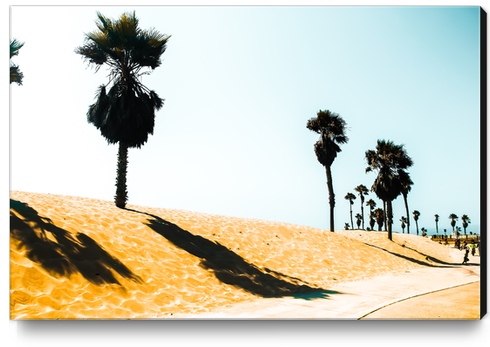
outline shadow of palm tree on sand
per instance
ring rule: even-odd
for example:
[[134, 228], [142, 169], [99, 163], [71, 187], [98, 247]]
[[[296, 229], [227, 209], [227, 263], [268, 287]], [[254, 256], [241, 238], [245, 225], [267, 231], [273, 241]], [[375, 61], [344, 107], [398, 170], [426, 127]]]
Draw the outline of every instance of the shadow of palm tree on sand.
[[[436, 265], [410, 257], [390, 251], [381, 247], [364, 242], [362, 243], [364, 244], [371, 247], [379, 249], [390, 254], [415, 263], [421, 265], [429, 267], [453, 267], [458, 264], [448, 263], [444, 262], [433, 257], [427, 255], [407, 246], [400, 244], [399, 245], [406, 248], [411, 250], [421, 255], [422, 255], [428, 260], [441, 264], [442, 265]], [[449, 265], [447, 266], [441, 266], [443, 265]]]
[[201, 259], [200, 266], [214, 274], [223, 283], [237, 287], [255, 295], [268, 298], [288, 296], [292, 296], [306, 300], [325, 298], [332, 294], [341, 294], [340, 292], [327, 290], [318, 287], [314, 287], [297, 278], [288, 276], [265, 268], [264, 272], [254, 265], [249, 263], [243, 258], [221, 244], [191, 233], [157, 216], [144, 212], [126, 209], [133, 212], [144, 214], [150, 217], [146, 225], [165, 238], [174, 245]]
[[[135, 274], [120, 261], [109, 254], [93, 239], [82, 233], [73, 234], [53, 224], [50, 219], [39, 215], [36, 210], [27, 204], [10, 198], [10, 229], [11, 237], [16, 240], [18, 249], [25, 249], [27, 258], [38, 264], [53, 277], [68, 277], [72, 274], [78, 272], [90, 282], [97, 285], [108, 284], [121, 285], [114, 275], [113, 271], [125, 278], [141, 283], [141, 278]], [[48, 231], [56, 241], [49, 239], [47, 233]]]

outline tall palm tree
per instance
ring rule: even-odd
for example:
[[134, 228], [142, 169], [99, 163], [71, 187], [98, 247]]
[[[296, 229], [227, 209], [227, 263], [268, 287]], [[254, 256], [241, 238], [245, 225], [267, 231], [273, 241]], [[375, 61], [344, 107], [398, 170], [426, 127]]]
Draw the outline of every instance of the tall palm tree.
[[[19, 84], [17, 85], [22, 85], [23, 73], [20, 71], [19, 66], [11, 62], [10, 65], [10, 84], [13, 82]], [[23, 47], [24, 43], [20, 43], [17, 39], [13, 39], [10, 43], [10, 59], [15, 56], [19, 54], [19, 50]]]
[[453, 229], [453, 234], [454, 234], [456, 222], [457, 221], [459, 217], [456, 214], [452, 213], [449, 215], [449, 219], [451, 219], [451, 225]]
[[369, 191], [368, 190], [364, 185], [360, 185], [354, 188], [354, 190], [359, 194], [361, 201], [361, 211], [362, 225], [362, 229], [364, 229], [364, 214], [363, 210], [364, 202], [364, 196], [368, 195]]
[[392, 202], [397, 196], [401, 194], [402, 186], [400, 178], [400, 174], [413, 165], [413, 162], [402, 145], [395, 145], [392, 141], [378, 140], [376, 150], [368, 150], [365, 154], [368, 166], [365, 172], [376, 171], [378, 174], [371, 189], [382, 200], [386, 202], [387, 208], [388, 239], [392, 241], [392, 227], [393, 219]]
[[362, 216], [361, 214], [357, 213], [355, 217], [356, 217], [356, 221], [358, 228], [359, 230], [361, 226]]
[[334, 213], [335, 199], [331, 171], [331, 166], [337, 155], [341, 150], [339, 145], [344, 144], [348, 142], [348, 138], [345, 134], [346, 130], [346, 122], [339, 115], [328, 110], [324, 111], [320, 110], [317, 114], [317, 118], [311, 118], [307, 123], [307, 129], [320, 134], [320, 139], [315, 143], [314, 148], [318, 161], [325, 167], [326, 171], [328, 192], [329, 192], [330, 218], [330, 231], [334, 232]]
[[405, 226], [406, 226], [405, 224], [407, 221], [406, 217], [402, 216], [400, 220], [401, 222], [402, 233], [404, 233]]
[[[116, 20], [110, 19], [97, 12], [96, 30], [85, 35], [84, 45], [76, 48], [75, 53], [82, 55], [89, 65], [95, 65], [97, 72], [104, 63], [109, 69], [109, 82], [98, 89], [95, 103], [89, 107], [87, 115], [88, 122], [94, 124], [109, 144], [119, 143], [115, 203], [120, 208], [125, 208], [127, 200], [127, 192], [126, 181], [128, 148], [140, 148], [148, 139], [148, 135], [153, 133], [155, 117], [155, 111], [160, 109], [163, 105], [163, 100], [152, 90], [143, 85], [141, 81], [141, 76], [150, 72], [141, 70], [146, 67], [153, 70], [161, 64], [161, 55], [166, 51], [166, 44], [170, 36], [164, 35], [153, 29], [145, 30], [139, 28], [138, 22], [135, 12], [122, 14], [120, 18]], [[108, 93], [105, 88], [112, 83]]]
[[439, 215], [437, 214], [435, 214], [436, 229], [436, 234], [438, 234], [438, 227]]
[[372, 230], [374, 225], [375, 224], [374, 215], [373, 211], [376, 206], [375, 200], [371, 199], [366, 202], [366, 206], [369, 206], [370, 208], [370, 225]]
[[399, 172], [399, 177], [402, 187], [402, 188], [401, 192], [404, 199], [405, 206], [406, 210], [407, 228], [407, 232], [409, 235], [410, 231], [410, 217], [407, 197], [409, 192], [411, 191], [411, 187], [413, 184], [413, 180], [412, 182], [411, 178], [408, 173], [403, 170]]
[[382, 230], [382, 226], [384, 221], [384, 213], [383, 209], [379, 208], [377, 208], [374, 212], [376, 217], [376, 221], [378, 225], [378, 231], [380, 231]]
[[470, 218], [465, 214], [461, 217], [462, 222], [463, 221], [462, 225], [464, 229], [464, 233], [466, 236], [466, 229], [471, 222]]
[[354, 227], [352, 215], [352, 206], [354, 203], [353, 199], [354, 201], [356, 198], [356, 196], [355, 195], [351, 193], [347, 193], [347, 196], [346, 194], [345, 199], [349, 201], [350, 209], [350, 216], [352, 229], [354, 229]]
[[416, 230], [418, 236], [419, 234], [418, 225], [418, 221], [420, 214], [421, 213], [417, 210], [414, 210], [413, 213], [413, 217], [416, 223]]

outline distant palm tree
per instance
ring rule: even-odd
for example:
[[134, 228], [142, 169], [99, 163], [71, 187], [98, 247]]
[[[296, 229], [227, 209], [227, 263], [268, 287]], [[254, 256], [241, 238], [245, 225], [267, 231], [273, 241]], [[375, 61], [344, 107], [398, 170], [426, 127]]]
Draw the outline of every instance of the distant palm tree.
[[361, 214], [357, 213], [355, 217], [356, 217], [357, 221], [356, 222], [359, 230], [361, 226], [362, 216]]
[[366, 206], [369, 206], [370, 207], [370, 211], [373, 211], [376, 206], [376, 202], [372, 199], [371, 199], [366, 202]]
[[399, 177], [402, 187], [402, 188], [401, 192], [404, 199], [405, 206], [406, 210], [407, 226], [407, 232], [409, 235], [410, 231], [410, 217], [407, 197], [409, 192], [411, 191], [411, 187], [413, 183], [409, 174], [402, 170], [402, 171], [399, 172]]
[[373, 212], [376, 205], [375, 201], [372, 199], [371, 199], [366, 202], [366, 206], [369, 206], [370, 208], [370, 220], [369, 222], [370, 224], [372, 230], [375, 223], [374, 214]]
[[402, 216], [400, 220], [401, 222], [402, 233], [404, 233], [405, 226], [406, 226], [405, 224], [407, 221], [406, 217]]
[[[22, 85], [23, 73], [20, 71], [19, 66], [11, 62], [10, 65], [10, 84], [13, 82], [19, 84], [17, 85]], [[23, 47], [24, 43], [20, 43], [17, 39], [13, 39], [10, 43], [10, 59], [15, 56], [19, 54], [19, 50]]]
[[156, 69], [161, 63], [161, 55], [166, 51], [166, 43], [170, 36], [164, 35], [153, 29], [147, 30], [140, 29], [138, 25], [139, 21], [134, 13], [124, 13], [118, 20], [112, 20], [97, 12], [96, 31], [86, 34], [84, 45], [76, 48], [75, 53], [82, 55], [89, 65], [96, 65], [96, 73], [102, 65], [106, 64], [110, 68], [108, 84], [112, 83], [110, 90], [106, 92], [107, 85], [100, 86], [96, 96], [97, 102], [90, 106], [87, 114], [88, 122], [93, 123], [110, 144], [119, 144], [115, 202], [116, 206], [124, 209], [127, 201], [127, 189], [126, 184], [128, 148], [139, 148], [146, 143], [149, 134], [153, 134], [155, 119], [155, 110], [159, 110], [163, 105], [163, 100], [154, 91], [150, 90], [141, 83], [141, 76], [149, 73], [140, 71], [145, 68]]
[[376, 221], [378, 225], [378, 231], [380, 231], [382, 230], [382, 226], [384, 221], [384, 213], [383, 209], [379, 208], [377, 208], [374, 212], [376, 216]]
[[402, 145], [395, 145], [392, 141], [378, 140], [375, 152], [371, 150], [366, 151], [365, 155], [368, 166], [366, 172], [377, 170], [378, 174], [372, 187], [371, 190], [375, 192], [377, 196], [387, 204], [387, 209], [388, 239], [392, 241], [392, 229], [393, 219], [392, 202], [402, 191], [402, 186], [400, 178], [401, 173], [409, 167], [413, 165], [413, 162]]
[[422, 234], [422, 236], [426, 236], [427, 234], [427, 229], [424, 227], [421, 228]]
[[436, 234], [438, 234], [438, 227], [439, 215], [437, 214], [435, 214], [436, 229]]
[[416, 223], [416, 230], [418, 236], [419, 234], [418, 223], [419, 215], [420, 217], [420, 212], [416, 210], [414, 210], [413, 213], [413, 217]]
[[350, 216], [352, 228], [353, 229], [354, 227], [352, 215], [352, 205], [355, 203], [352, 201], [356, 199], [356, 197], [355, 195], [351, 193], [347, 193], [346, 197], [344, 198], [350, 202]]
[[460, 236], [458, 235], [460, 235], [461, 227], [457, 226], [456, 229], [456, 235]]
[[334, 233], [334, 213], [335, 199], [331, 171], [331, 166], [337, 155], [341, 150], [339, 145], [344, 144], [348, 142], [348, 138], [345, 134], [346, 130], [346, 123], [339, 115], [328, 110], [324, 111], [320, 110], [317, 114], [317, 118], [311, 118], [307, 123], [307, 129], [320, 134], [320, 139], [314, 144], [314, 148], [318, 161], [326, 168], [327, 183], [329, 194], [330, 216], [330, 231]]
[[367, 188], [363, 185], [360, 185], [354, 188], [354, 190], [359, 194], [361, 201], [361, 211], [362, 225], [362, 229], [364, 229], [364, 214], [363, 210], [364, 200], [364, 196], [368, 195], [369, 192]]
[[453, 234], [455, 230], [456, 221], [457, 221], [459, 217], [456, 214], [452, 213], [449, 215], [449, 219], [451, 219], [451, 225], [453, 229]]
[[470, 218], [465, 214], [461, 217], [462, 222], [463, 221], [462, 225], [464, 229], [464, 233], [466, 236], [466, 229], [471, 222]]
[[349, 223], [345, 223], [344, 228], [346, 229], [344, 230], [349, 230]]
[[374, 227], [376, 223], [376, 215], [374, 211], [371, 211], [370, 214], [370, 224], [371, 230], [374, 230]]

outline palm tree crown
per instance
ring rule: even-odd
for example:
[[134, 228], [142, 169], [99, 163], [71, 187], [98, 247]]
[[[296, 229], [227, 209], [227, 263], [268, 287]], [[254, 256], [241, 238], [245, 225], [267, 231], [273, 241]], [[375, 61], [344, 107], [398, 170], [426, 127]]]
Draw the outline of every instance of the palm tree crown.
[[319, 110], [316, 118], [311, 118], [307, 123], [307, 128], [310, 130], [320, 134], [320, 139], [315, 144], [315, 151], [318, 160], [322, 165], [326, 167], [331, 165], [339, 152], [341, 152], [340, 145], [348, 142], [348, 138], [345, 134], [346, 130], [346, 122], [339, 115], [328, 110], [324, 111]]
[[459, 217], [456, 214], [452, 213], [449, 215], [449, 219], [451, 219], [451, 226], [453, 227], [453, 231], [454, 233], [454, 228]]
[[402, 233], [404, 233], [404, 229], [406, 225], [404, 224], [407, 222], [407, 218], [404, 216], [402, 216], [400, 220], [402, 229]]
[[97, 72], [104, 63], [109, 69], [109, 85], [112, 81], [112, 86], [108, 93], [105, 85], [100, 86], [96, 96], [97, 102], [89, 107], [88, 121], [96, 126], [109, 143], [125, 142], [127, 146], [140, 148], [147, 141], [149, 133], [153, 135], [155, 111], [160, 109], [163, 105], [163, 100], [155, 92], [145, 87], [140, 80], [141, 76], [149, 72], [141, 72], [144, 67], [154, 69], [161, 64], [161, 55], [166, 51], [166, 43], [170, 37], [153, 30], [141, 30], [138, 25], [139, 21], [134, 13], [124, 13], [119, 20], [112, 20], [97, 12], [96, 31], [86, 34], [85, 45], [76, 48], [75, 52], [83, 56], [89, 65], [94, 65]]
[[470, 218], [465, 214], [461, 217], [461, 219], [463, 222], [462, 224], [464, 229], [464, 233], [466, 236], [466, 229], [471, 222]]
[[361, 225], [362, 217], [360, 213], [358, 213], [355, 215], [356, 221], [358, 228], [359, 229]]
[[[127, 200], [126, 181], [128, 148], [136, 147], [140, 148], [148, 139], [148, 135], [153, 133], [155, 121], [155, 111], [162, 107], [163, 101], [156, 92], [143, 85], [141, 81], [141, 75], [150, 73], [141, 69], [146, 68], [154, 69], [161, 64], [161, 56], [165, 51], [169, 36], [160, 33], [153, 29], [147, 30], [140, 29], [135, 13], [124, 13], [118, 20], [112, 20], [97, 12], [96, 31], [86, 34], [84, 45], [76, 48], [75, 53], [82, 55], [89, 65], [96, 66], [96, 73], [103, 64], [109, 68], [109, 82], [105, 85], [100, 86], [96, 95], [96, 102], [90, 106], [87, 115], [88, 122], [94, 124], [109, 144], [119, 144], [115, 202], [117, 207], [124, 208]], [[112, 83], [108, 93], [105, 88]]]
[[369, 206], [371, 211], [372, 210], [376, 207], [376, 202], [372, 199], [371, 199], [366, 202], [366, 206]]
[[375, 200], [371, 199], [366, 202], [366, 206], [369, 206], [370, 208], [370, 226], [372, 230], [375, 224], [375, 215], [373, 211], [376, 206]]
[[418, 221], [420, 214], [421, 213], [417, 210], [414, 210], [413, 213], [413, 217], [416, 223], [416, 229], [417, 235], [419, 234], [418, 227]]
[[[18, 84], [18, 85], [22, 85], [23, 75], [24, 74], [20, 71], [19, 66], [11, 62], [10, 65], [10, 83], [14, 82]], [[23, 47], [24, 43], [20, 43], [17, 39], [13, 39], [10, 43], [10, 59], [15, 56], [19, 54], [19, 50]]]

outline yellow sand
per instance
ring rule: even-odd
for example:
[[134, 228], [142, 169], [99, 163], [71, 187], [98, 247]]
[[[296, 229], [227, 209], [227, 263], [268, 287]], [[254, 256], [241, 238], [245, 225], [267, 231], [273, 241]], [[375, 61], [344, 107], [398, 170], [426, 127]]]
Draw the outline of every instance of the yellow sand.
[[172, 318], [192, 314], [201, 314], [264, 298], [290, 296], [296, 294], [329, 290], [334, 284], [369, 279], [385, 273], [401, 273], [407, 270], [452, 261], [449, 248], [419, 236], [394, 233], [393, 242], [388, 241], [386, 232], [346, 231], [331, 232], [310, 227], [277, 222], [229, 217], [178, 210], [127, 205], [127, 209], [118, 209], [113, 202], [87, 198], [11, 191], [11, 222], [10, 281], [11, 319], [133, 319]]

